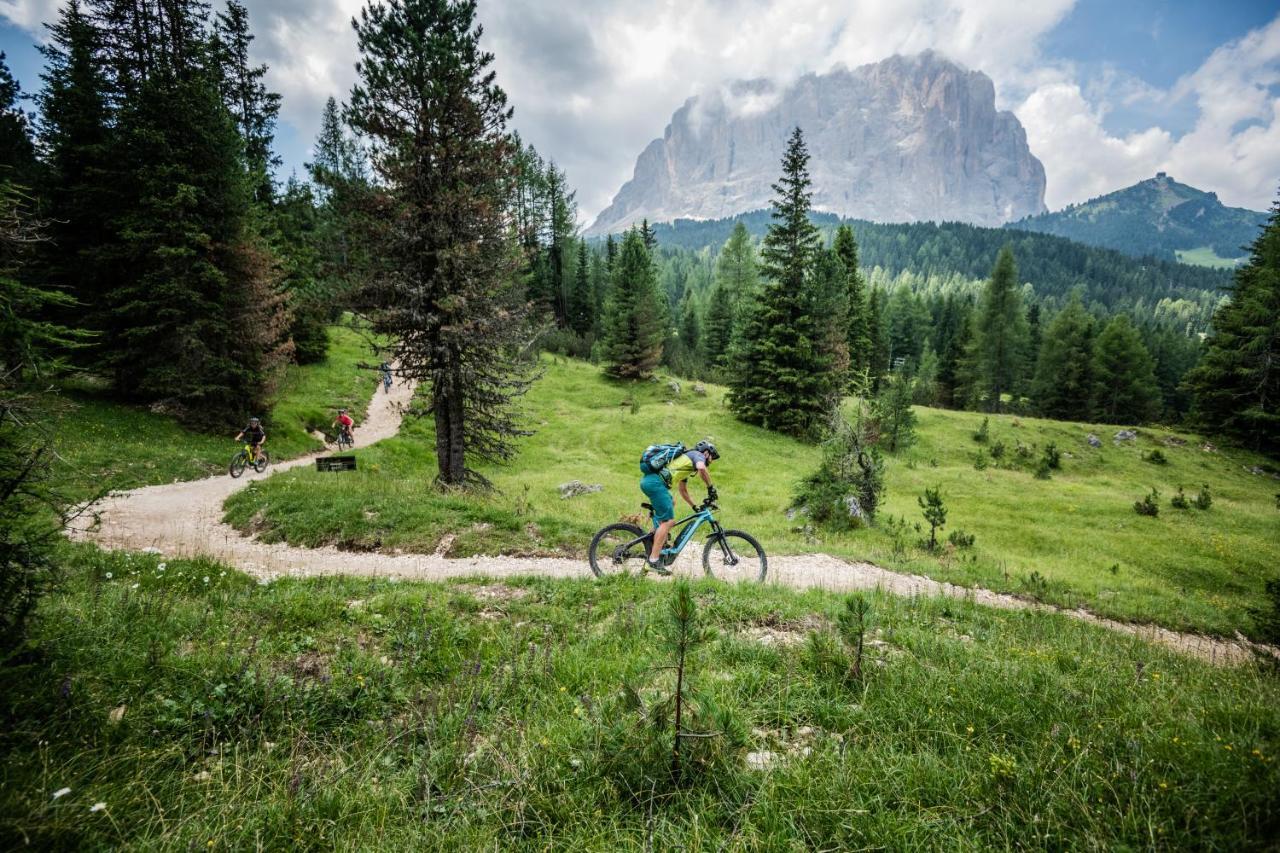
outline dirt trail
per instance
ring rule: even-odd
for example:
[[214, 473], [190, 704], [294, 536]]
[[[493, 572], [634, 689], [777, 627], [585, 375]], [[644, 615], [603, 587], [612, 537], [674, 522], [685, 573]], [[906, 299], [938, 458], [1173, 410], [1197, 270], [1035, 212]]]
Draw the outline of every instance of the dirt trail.
[[[430, 580], [468, 576], [504, 577], [530, 575], [575, 578], [591, 576], [585, 559], [488, 556], [454, 559], [439, 555], [348, 552], [331, 547], [311, 549], [259, 542], [222, 523], [222, 504], [230, 494], [274, 472], [309, 464], [326, 451], [274, 464], [262, 476], [248, 470], [239, 480], [223, 475], [201, 480], [141, 488], [106, 498], [79, 520], [69, 535], [107, 549], [151, 550], [171, 556], [210, 556], [260, 578], [301, 577], [340, 574]], [[1252, 657], [1247, 644], [1106, 619], [1083, 610], [1064, 610], [1031, 602], [1010, 595], [942, 583], [922, 576], [896, 573], [868, 563], [852, 562], [822, 554], [771, 557], [768, 582], [800, 589], [817, 588], [834, 591], [879, 589], [905, 596], [949, 596], [1003, 609], [1055, 611], [1219, 664], [1240, 663]], [[375, 393], [364, 421], [356, 431], [356, 447], [362, 447], [395, 434], [414, 388], [397, 382], [390, 393]], [[700, 575], [700, 543], [691, 543], [674, 567], [677, 575]]]

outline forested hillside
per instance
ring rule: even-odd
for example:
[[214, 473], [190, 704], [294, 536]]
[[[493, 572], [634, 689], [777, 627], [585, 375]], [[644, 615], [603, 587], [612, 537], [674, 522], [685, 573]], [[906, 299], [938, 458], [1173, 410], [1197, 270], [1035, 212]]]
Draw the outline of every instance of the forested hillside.
[[1147, 257], [1170, 261], [1176, 260], [1230, 267], [1242, 260], [1266, 219], [1266, 213], [1224, 206], [1215, 195], [1178, 182], [1160, 172], [1156, 177], [1061, 210], [1024, 218], [1008, 224], [1005, 228], [1058, 235], [1090, 245], [1114, 249], [1133, 257]]

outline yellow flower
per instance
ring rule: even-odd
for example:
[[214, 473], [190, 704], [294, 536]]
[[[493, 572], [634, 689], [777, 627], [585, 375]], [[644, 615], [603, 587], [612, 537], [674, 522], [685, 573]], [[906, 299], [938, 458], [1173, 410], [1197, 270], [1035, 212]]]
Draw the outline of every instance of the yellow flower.
[[1167, 789], [1169, 784], [1165, 781], [1161, 781], [1158, 786], [1162, 789]]
[[970, 725], [966, 727], [966, 729], [967, 733], [972, 734], [974, 733], [974, 726]]

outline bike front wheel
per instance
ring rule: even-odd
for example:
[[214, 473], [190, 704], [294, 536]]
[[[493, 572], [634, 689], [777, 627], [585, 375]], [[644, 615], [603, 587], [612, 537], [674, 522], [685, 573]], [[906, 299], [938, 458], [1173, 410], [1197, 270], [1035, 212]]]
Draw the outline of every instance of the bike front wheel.
[[723, 530], [708, 537], [702, 556], [703, 568], [706, 575], [727, 582], [737, 582], [746, 581], [763, 582], [767, 572], [767, 558], [762, 547], [755, 538], [744, 532], [736, 530]]
[[596, 533], [591, 542], [588, 555], [591, 568], [594, 574], [599, 577], [611, 575], [637, 573], [644, 567], [646, 556], [646, 540], [635, 542], [644, 533], [638, 526], [627, 523], [618, 523], [607, 526]]
[[266, 451], [260, 451], [259, 457], [255, 461], [254, 468], [257, 473], [263, 473], [270, 463], [269, 457]]
[[344, 434], [339, 434], [337, 441], [337, 447], [340, 452], [351, 447], [353, 442]]
[[242, 475], [248, 463], [248, 455], [244, 451], [240, 451], [232, 458], [228, 471], [229, 475], [233, 478], [237, 478]]

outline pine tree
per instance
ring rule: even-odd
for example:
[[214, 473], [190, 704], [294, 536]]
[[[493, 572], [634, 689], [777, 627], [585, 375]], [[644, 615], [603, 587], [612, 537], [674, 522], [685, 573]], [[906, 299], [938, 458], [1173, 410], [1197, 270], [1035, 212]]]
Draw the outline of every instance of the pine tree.
[[1117, 314], [1097, 337], [1094, 347], [1095, 400], [1097, 417], [1107, 423], [1141, 423], [1151, 419], [1158, 413], [1160, 396], [1154, 373], [1154, 364], [1139, 335], [1126, 314]]
[[605, 373], [611, 377], [623, 379], [647, 378], [661, 360], [666, 329], [665, 313], [662, 309], [652, 262], [640, 232], [634, 229], [626, 234], [614, 268], [612, 287], [603, 330], [604, 344]]
[[[317, 288], [314, 301], [316, 310], [325, 305], [332, 307], [328, 318], [337, 319], [335, 311], [345, 304], [348, 297], [370, 274], [373, 261], [361, 233], [366, 230], [362, 212], [372, 207], [367, 160], [361, 148], [345, 129], [336, 98], [329, 97], [322, 112], [321, 128], [314, 147], [314, 160], [306, 165], [314, 186], [318, 205], [316, 228], [317, 268]], [[313, 308], [305, 307], [303, 312], [310, 312]]]
[[1026, 361], [1022, 371], [1024, 382], [1028, 384], [1032, 381], [1036, 374], [1036, 367], [1042, 343], [1041, 314], [1040, 304], [1032, 302], [1026, 310], [1026, 318], [1028, 333], [1027, 345], [1024, 349]]
[[657, 241], [656, 234], [645, 217], [639, 232], [646, 249], [652, 257], [657, 248]]
[[516, 151], [505, 126], [511, 115], [505, 93], [494, 83], [493, 55], [481, 50], [474, 0], [400, 0], [366, 5], [355, 25], [361, 60], [347, 115], [355, 128], [371, 140], [377, 180], [377, 212], [369, 224], [380, 262], [359, 298], [370, 314], [374, 331], [389, 337], [400, 374], [417, 380], [430, 389], [439, 482], [447, 486], [488, 483], [468, 465], [472, 458], [498, 462], [515, 455], [514, 438], [522, 434], [512, 405], [532, 382], [531, 363], [522, 356], [529, 328], [517, 276], [522, 259], [506, 213]]
[[740, 419], [793, 435], [810, 436], [820, 430], [825, 410], [827, 361], [821, 345], [821, 326], [812, 311], [817, 303], [812, 267], [819, 249], [819, 234], [809, 218], [812, 194], [807, 165], [809, 156], [799, 127], [792, 132], [782, 163], [782, 177], [774, 186], [773, 221], [762, 245], [762, 270], [767, 280], [744, 321], [741, 351], [734, 354], [738, 373], [731, 387], [730, 406]]
[[1194, 395], [1193, 416], [1208, 429], [1220, 431], [1256, 448], [1274, 451], [1280, 448], [1280, 202], [1276, 202], [1264, 229], [1251, 248], [1250, 260], [1236, 271], [1230, 301], [1217, 310], [1201, 364], [1189, 373], [1186, 382]]
[[1075, 420], [1089, 420], [1092, 415], [1092, 402], [1094, 390], [1093, 363], [1094, 324], [1092, 317], [1084, 310], [1078, 291], [1049, 324], [1044, 334], [1030, 395], [1037, 410], [1046, 417]]
[[700, 363], [701, 359], [702, 335], [702, 322], [690, 291], [686, 291], [682, 304], [679, 337], [687, 356], [696, 363]]
[[568, 303], [568, 325], [577, 335], [586, 335], [591, 332], [595, 322], [595, 300], [592, 287], [590, 265], [586, 241], [578, 239], [577, 259], [573, 285]]
[[941, 317], [938, 326], [935, 346], [938, 353], [938, 368], [936, 378], [935, 402], [942, 406], [951, 407], [959, 405], [965, 395], [961, 385], [961, 367], [970, 337], [970, 307], [968, 302], [953, 294], [948, 294], [944, 301]]
[[847, 343], [851, 374], [856, 375], [869, 371], [872, 359], [867, 300], [859, 265], [858, 248], [852, 229], [846, 224], [842, 224], [837, 230], [832, 248], [842, 262], [847, 285], [847, 320], [848, 326]]
[[815, 256], [812, 273], [813, 293], [812, 315], [816, 318], [819, 330], [817, 340], [826, 368], [823, 375], [823, 394], [828, 410], [840, 398], [849, 386], [851, 361], [848, 346], [848, 281], [843, 261], [833, 248], [818, 250]]
[[269, 205], [274, 199], [273, 169], [282, 161], [272, 151], [276, 121], [280, 107], [281, 95], [267, 90], [264, 81], [267, 65], [250, 66], [248, 49], [254, 37], [250, 32], [247, 8], [238, 0], [228, 0], [226, 10], [217, 14], [212, 48], [218, 66], [220, 86], [224, 101], [236, 123], [243, 143], [245, 162], [254, 199], [259, 205]]
[[569, 325], [567, 304], [570, 285], [566, 275], [569, 248], [573, 239], [576, 216], [575, 194], [567, 190], [565, 174], [550, 162], [546, 172], [546, 255], [541, 271], [546, 278], [539, 290], [543, 301], [552, 314], [558, 326], [563, 328]]
[[328, 355], [328, 327], [335, 318], [333, 294], [320, 279], [319, 215], [311, 185], [291, 176], [273, 210], [276, 240], [275, 251], [281, 259], [284, 291], [288, 294], [292, 318], [289, 335], [294, 343], [294, 360], [300, 364], [318, 363]]
[[1003, 405], [1002, 395], [1016, 391], [1023, 374], [1027, 336], [1026, 320], [1017, 283], [1017, 271], [1011, 248], [1007, 244], [1000, 252], [978, 309], [972, 345], [976, 385], [972, 390], [978, 395], [974, 402], [983, 403], [987, 411], [999, 411]]
[[0, 180], [10, 181], [30, 188], [36, 178], [37, 163], [33, 139], [31, 119], [21, 106], [21, 87], [8, 69], [5, 52], [0, 52]]
[[873, 287], [868, 302], [867, 318], [868, 338], [870, 345], [870, 351], [868, 367], [874, 387], [878, 388], [880, 378], [888, 371], [890, 354], [887, 331], [884, 320], [884, 293], [877, 287]]

